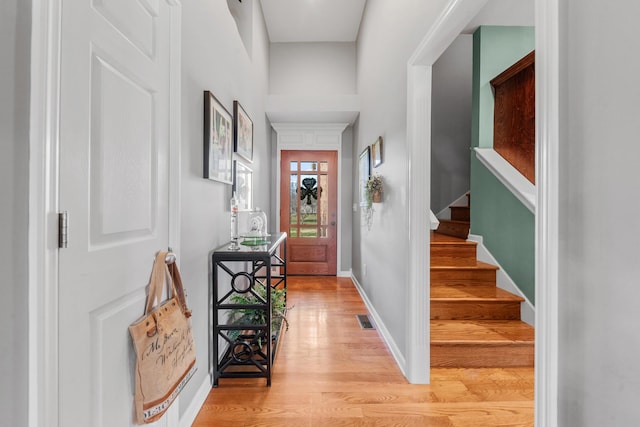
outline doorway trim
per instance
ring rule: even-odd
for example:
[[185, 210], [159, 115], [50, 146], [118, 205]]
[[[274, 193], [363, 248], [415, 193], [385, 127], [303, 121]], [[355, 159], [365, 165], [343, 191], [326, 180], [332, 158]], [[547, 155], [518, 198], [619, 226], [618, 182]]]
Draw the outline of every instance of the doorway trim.
[[[537, 178], [535, 248], [536, 260], [535, 396], [535, 425], [556, 427], [558, 416], [558, 303], [559, 217], [559, 113], [560, 109], [559, 70], [559, 0], [534, 0], [536, 4], [535, 26], [536, 40], [536, 174]], [[430, 157], [431, 137], [430, 107], [432, 65], [464, 27], [488, 1], [452, 0], [427, 34], [408, 62], [407, 131], [408, 142], [409, 224], [410, 247], [409, 276], [407, 339], [407, 376], [410, 382], [429, 382], [429, 365], [419, 361], [429, 360], [429, 328], [421, 327], [429, 322], [429, 304], [423, 304], [425, 283], [429, 281], [424, 260], [430, 258], [422, 242], [429, 242], [427, 219], [430, 207], [429, 194], [418, 191], [411, 182], [430, 183], [430, 178], [412, 165], [426, 164]]]
[[[283, 150], [316, 151], [337, 151], [337, 182], [338, 186], [337, 195], [337, 209], [338, 215], [336, 256], [337, 258], [336, 275], [340, 277], [350, 277], [350, 272], [342, 271], [342, 232], [343, 228], [342, 213], [342, 184], [343, 180], [342, 171], [342, 136], [349, 123], [312, 123], [308, 124], [302, 123], [271, 123], [272, 127], [276, 133], [276, 162], [275, 167], [276, 173], [275, 188], [280, 188], [281, 172], [281, 154]], [[280, 224], [280, 193], [279, 189], [276, 193], [276, 222], [278, 228]]]
[[[409, 258], [408, 262], [409, 286], [407, 297], [407, 339], [406, 376], [411, 383], [425, 384], [430, 382], [430, 363], [424, 363], [430, 359], [430, 336], [429, 279], [430, 257], [429, 251], [430, 233], [430, 170], [418, 166], [431, 164], [431, 114], [432, 66], [461, 32], [467, 24], [486, 4], [487, 0], [451, 0], [445, 9], [432, 26], [407, 63], [408, 82], [407, 105], [407, 131], [408, 145], [407, 154], [408, 172]], [[412, 183], [421, 183], [420, 187]]]
[[[28, 348], [28, 388], [29, 427], [59, 427], [58, 318], [58, 269], [59, 261], [58, 246], [59, 178], [59, 159], [60, 77], [62, 0], [32, 0], [31, 45], [31, 66], [29, 166], [28, 293]], [[175, 252], [180, 252], [181, 124], [181, 0], [163, 0], [168, 5], [171, 17], [169, 112], [171, 119], [169, 125], [169, 164], [170, 172], [168, 188], [170, 209], [168, 237], [170, 246]], [[168, 425], [178, 426], [179, 404], [175, 404], [167, 413]]]
[[29, 195], [29, 259], [28, 263], [29, 279], [28, 326], [29, 354], [29, 427], [41, 427], [47, 423], [52, 427], [58, 427], [58, 349], [57, 345], [58, 329], [58, 256], [57, 245], [58, 179], [59, 84], [61, 5], [60, 0], [33, 0], [32, 9], [30, 124]]
[[558, 407], [559, 313], [558, 298], [559, 276], [559, 188], [560, 104], [560, 58], [559, 54], [560, 0], [536, 0], [535, 32], [536, 54], [536, 182], [536, 204], [535, 257], [536, 261], [535, 276], [536, 312], [535, 343], [535, 412], [536, 426], [558, 427]]

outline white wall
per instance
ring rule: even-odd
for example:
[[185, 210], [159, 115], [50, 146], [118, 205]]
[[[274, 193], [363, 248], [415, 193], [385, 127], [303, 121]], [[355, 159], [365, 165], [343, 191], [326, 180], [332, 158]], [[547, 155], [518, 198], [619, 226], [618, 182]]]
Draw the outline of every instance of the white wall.
[[352, 207], [353, 203], [352, 182], [352, 175], [354, 160], [353, 153], [354, 135], [352, 126], [348, 126], [342, 134], [341, 169], [341, 207], [339, 219], [341, 223], [341, 257], [339, 264], [342, 272], [349, 272], [352, 265], [352, 244], [353, 212]]
[[[360, 213], [354, 213], [353, 254], [353, 274], [361, 285], [401, 352], [406, 353], [406, 323], [407, 261], [409, 240], [407, 216], [407, 187], [408, 183], [406, 134], [407, 78], [407, 61], [447, 2], [443, 0], [426, 1], [418, 0], [406, 0], [400, 8], [396, 2], [376, 0], [369, 0], [366, 6], [358, 41], [358, 92], [361, 98], [361, 112], [355, 128], [354, 159], [358, 158], [361, 151], [382, 135], [384, 142], [384, 163], [373, 171], [384, 176], [385, 184], [383, 204], [376, 204], [371, 230], [367, 231], [362, 222]], [[354, 190], [357, 182], [354, 178]]]
[[232, 186], [202, 178], [203, 170], [203, 90], [210, 90], [231, 113], [234, 100], [239, 100], [254, 123], [254, 160], [250, 165], [254, 173], [254, 205], [268, 210], [271, 204], [272, 189], [270, 185], [271, 153], [271, 135], [264, 111], [268, 74], [268, 41], [259, 1], [253, 1], [252, 58], [246, 51], [225, 1], [192, 0], [182, 3], [182, 140], [181, 203], [182, 211], [179, 262], [183, 279], [188, 295], [188, 302], [193, 312], [192, 322], [197, 350], [198, 371], [180, 396], [181, 412], [189, 404], [197, 389], [208, 376], [209, 308], [209, 252], [229, 240], [229, 202]]
[[0, 397], [0, 417], [4, 426], [26, 426], [28, 421], [28, 265], [28, 214], [29, 130], [31, 2], [22, 0], [5, 0], [0, 5], [0, 112], [0, 146], [2, 150], [0, 157], [0, 199], [0, 235], [2, 239], [0, 246], [0, 270], [2, 277], [0, 288]]
[[614, 7], [605, 2], [585, 2], [581, 0], [562, 1], [560, 32], [560, 107], [560, 210], [559, 311], [560, 352], [559, 369], [559, 427], [636, 426], [640, 419], [640, 363], [640, 312], [639, 259], [640, 223], [637, 218], [640, 207], [638, 170], [640, 123], [640, 87], [637, 80], [640, 73], [640, 41], [637, 35], [637, 20], [640, 15], [640, 3], [635, 0], [619, 0]]
[[344, 95], [356, 93], [356, 50], [355, 43], [343, 42], [345, 43], [333, 42], [329, 43], [272, 43], [270, 50], [270, 70], [269, 93], [275, 95], [318, 95], [337, 94]]
[[471, 110], [472, 106], [472, 61], [473, 35], [460, 35], [440, 57], [432, 67], [432, 106], [431, 163], [431, 209], [435, 214], [447, 207], [454, 201], [470, 189]]

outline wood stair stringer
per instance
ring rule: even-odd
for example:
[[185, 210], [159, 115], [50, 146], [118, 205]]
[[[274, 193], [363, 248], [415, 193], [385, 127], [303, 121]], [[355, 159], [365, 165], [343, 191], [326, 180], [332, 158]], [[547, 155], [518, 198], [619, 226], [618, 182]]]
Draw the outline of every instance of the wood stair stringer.
[[439, 234], [448, 235], [457, 237], [461, 238], [465, 238], [469, 235], [470, 227], [469, 222], [465, 221], [448, 220], [444, 219], [439, 219], [440, 222], [436, 231]]

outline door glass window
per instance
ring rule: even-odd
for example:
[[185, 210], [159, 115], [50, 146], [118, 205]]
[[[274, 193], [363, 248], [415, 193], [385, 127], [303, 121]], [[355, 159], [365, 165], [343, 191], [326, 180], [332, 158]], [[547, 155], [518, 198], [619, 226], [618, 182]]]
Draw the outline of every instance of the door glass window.
[[292, 224], [298, 224], [298, 205], [297, 201], [298, 197], [298, 174], [290, 174], [290, 192], [289, 223]]
[[300, 204], [300, 214], [301, 224], [308, 225], [313, 225], [317, 224], [318, 191], [317, 176], [309, 175], [302, 175], [299, 200]]
[[319, 197], [318, 210], [319, 223], [324, 226], [328, 225], [329, 219], [328, 193], [329, 189], [328, 182], [328, 178], [327, 174], [319, 174], [320, 182], [320, 190], [319, 190], [321, 197]]
[[326, 161], [321, 162], [313, 161], [302, 161], [298, 162], [290, 162], [290, 195], [289, 218], [289, 236], [294, 237], [308, 237], [312, 238], [327, 237], [327, 229], [329, 209], [327, 197], [325, 193], [328, 188], [328, 165]]
[[300, 163], [300, 170], [305, 172], [312, 171], [317, 171], [317, 163], [319, 162], [311, 161], [303, 161], [301, 162]]

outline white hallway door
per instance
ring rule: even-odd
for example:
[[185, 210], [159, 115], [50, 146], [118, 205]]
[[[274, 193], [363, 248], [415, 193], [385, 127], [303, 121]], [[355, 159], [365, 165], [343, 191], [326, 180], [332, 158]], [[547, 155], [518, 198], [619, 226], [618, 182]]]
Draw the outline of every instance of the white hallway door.
[[[69, 247], [59, 251], [59, 350], [59, 393], [58, 397], [59, 427], [116, 427], [133, 425], [134, 355], [127, 326], [140, 316], [144, 308], [145, 292], [155, 253], [170, 246], [170, 173], [171, 123], [170, 110], [173, 6], [164, 0], [62, 0], [60, 59], [60, 113], [59, 206], [69, 214]], [[165, 419], [157, 425], [167, 425]]]

